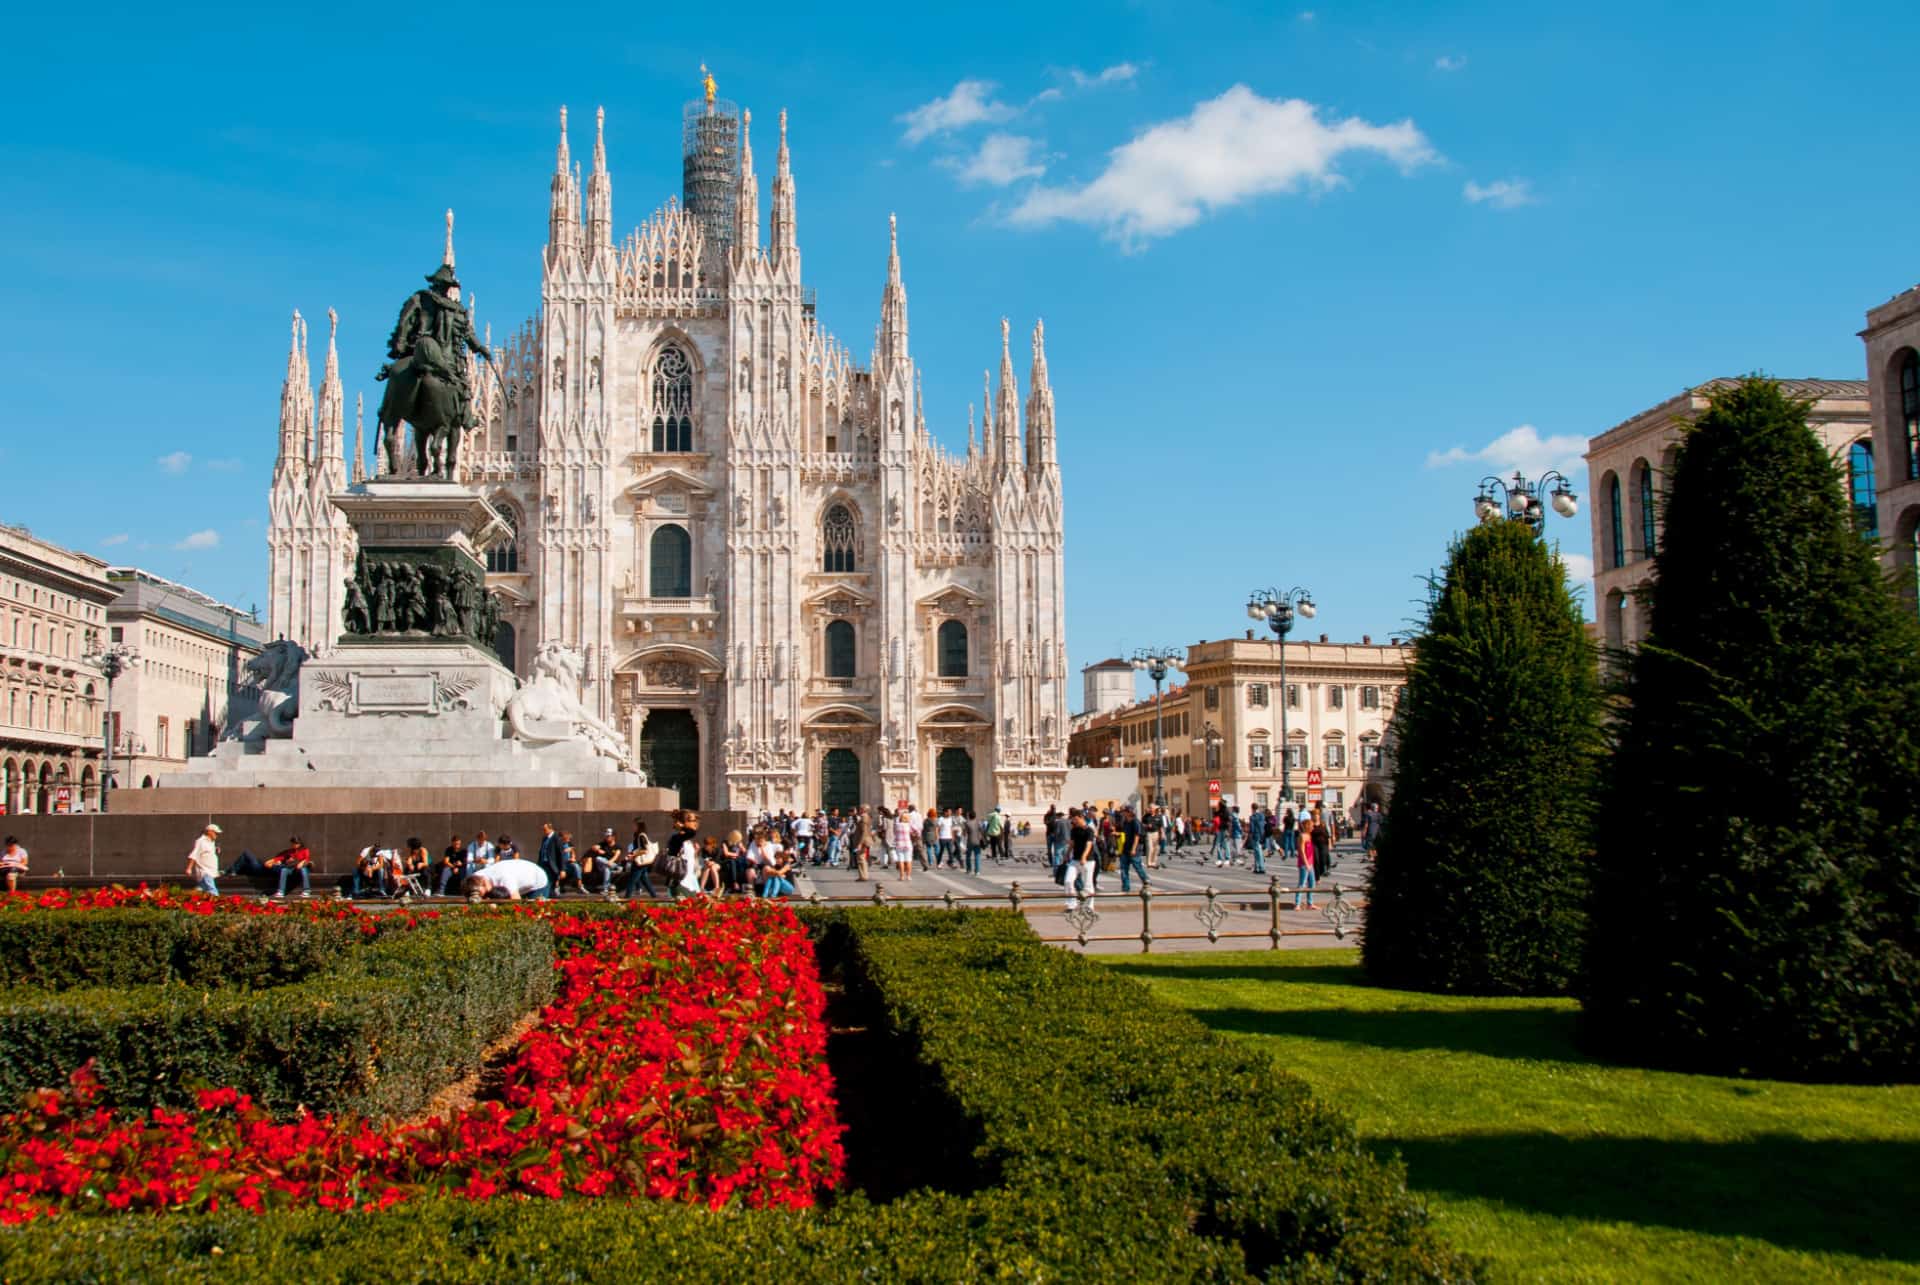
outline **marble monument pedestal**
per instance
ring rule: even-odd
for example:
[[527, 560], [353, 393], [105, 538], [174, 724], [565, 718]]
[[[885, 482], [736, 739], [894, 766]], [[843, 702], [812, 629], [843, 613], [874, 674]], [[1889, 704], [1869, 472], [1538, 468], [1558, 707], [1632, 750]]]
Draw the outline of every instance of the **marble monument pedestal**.
[[291, 737], [222, 742], [211, 755], [159, 780], [165, 790], [241, 789], [320, 790], [403, 788], [410, 790], [473, 789], [639, 790], [645, 782], [638, 774], [624, 770], [581, 739], [534, 745], [505, 736], [503, 713], [515, 690], [515, 678], [497, 659], [464, 642], [358, 641], [343, 644], [302, 666], [299, 677], [299, 711]]

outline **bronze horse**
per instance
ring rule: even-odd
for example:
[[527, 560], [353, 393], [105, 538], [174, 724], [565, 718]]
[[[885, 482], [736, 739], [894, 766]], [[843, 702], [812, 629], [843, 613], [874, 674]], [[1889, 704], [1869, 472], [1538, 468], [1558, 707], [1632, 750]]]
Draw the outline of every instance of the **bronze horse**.
[[402, 423], [413, 428], [414, 470], [419, 477], [453, 479], [460, 435], [472, 425], [471, 394], [467, 377], [466, 354], [469, 350], [490, 363], [491, 353], [473, 337], [470, 317], [454, 296], [459, 284], [450, 265], [443, 264], [428, 280], [431, 289], [417, 291], [406, 301], [389, 343], [389, 362], [376, 376], [387, 383], [377, 416], [390, 472], [399, 472]]

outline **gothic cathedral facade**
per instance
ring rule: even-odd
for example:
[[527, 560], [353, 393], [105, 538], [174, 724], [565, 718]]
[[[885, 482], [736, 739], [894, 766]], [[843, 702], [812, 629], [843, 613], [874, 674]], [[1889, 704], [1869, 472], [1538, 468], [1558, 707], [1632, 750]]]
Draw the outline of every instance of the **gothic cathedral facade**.
[[[685, 123], [686, 199], [669, 203], [617, 243], [601, 118], [583, 202], [562, 116], [538, 315], [495, 350], [498, 378], [476, 371], [477, 427], [461, 451], [461, 473], [511, 524], [515, 538], [490, 552], [488, 583], [503, 608], [502, 660], [523, 674], [536, 648], [557, 641], [584, 657], [584, 703], [626, 733], [655, 784], [678, 786], [687, 805], [754, 810], [900, 801], [1032, 814], [1062, 799], [1067, 737], [1062, 487], [1041, 327], [1035, 324], [1026, 396], [1019, 395], [1007, 322], [978, 439], [970, 417], [964, 457], [930, 435], [912, 355], [897, 236], [891, 235], [875, 348], [865, 369], [817, 322], [812, 291], [803, 285], [784, 112], [764, 244], [748, 114], [709, 99], [689, 106]], [[272, 629], [314, 650], [334, 641], [351, 537], [318, 500], [339, 471], [342, 402], [331, 345], [317, 442], [298, 322], [271, 506]], [[356, 439], [351, 476], [365, 476]]]

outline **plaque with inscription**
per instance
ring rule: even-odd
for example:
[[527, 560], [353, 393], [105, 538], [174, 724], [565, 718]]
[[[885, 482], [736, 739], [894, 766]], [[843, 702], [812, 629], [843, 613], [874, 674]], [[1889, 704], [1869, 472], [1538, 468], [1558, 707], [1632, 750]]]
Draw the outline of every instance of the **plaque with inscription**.
[[430, 711], [434, 709], [434, 680], [430, 673], [395, 675], [359, 675], [357, 679], [356, 704], [362, 713]]

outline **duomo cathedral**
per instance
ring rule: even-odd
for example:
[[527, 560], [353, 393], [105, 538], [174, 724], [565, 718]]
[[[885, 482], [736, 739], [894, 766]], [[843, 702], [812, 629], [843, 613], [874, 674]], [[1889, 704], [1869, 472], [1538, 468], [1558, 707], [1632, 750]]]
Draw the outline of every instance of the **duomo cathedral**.
[[[714, 97], [710, 86], [682, 118], [683, 195], [617, 240], [601, 113], [583, 193], [562, 110], [538, 315], [493, 349], [495, 374], [474, 368], [476, 426], [459, 451], [459, 474], [513, 530], [487, 553], [487, 586], [500, 608], [499, 658], [524, 677], [537, 648], [557, 641], [584, 660], [583, 703], [629, 738], [637, 761], [690, 805], [751, 810], [892, 802], [1034, 812], [1062, 798], [1067, 732], [1062, 486], [1041, 326], [1034, 325], [1024, 396], [1005, 320], [977, 437], [970, 410], [964, 456], [932, 437], [909, 344], [907, 291], [891, 226], [875, 345], [865, 366], [821, 325], [801, 271], [795, 186], [782, 112], [765, 237], [748, 114]], [[270, 502], [271, 632], [323, 654], [340, 636], [343, 587], [354, 563], [353, 533], [329, 499], [373, 472], [359, 425], [350, 451], [344, 441], [345, 401], [332, 337], [317, 398], [309, 377], [304, 325], [296, 313]]]

